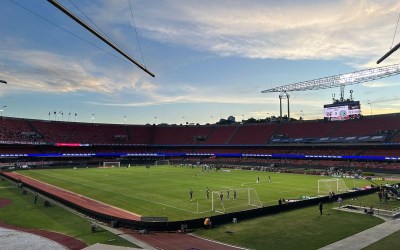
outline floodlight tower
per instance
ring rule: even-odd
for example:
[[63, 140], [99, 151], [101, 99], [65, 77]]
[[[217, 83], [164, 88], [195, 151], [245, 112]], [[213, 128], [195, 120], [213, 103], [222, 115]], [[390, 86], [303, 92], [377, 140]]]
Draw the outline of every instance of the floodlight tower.
[[290, 95], [285, 91], [281, 92], [279, 96], [280, 102], [280, 120], [282, 123], [282, 99], [287, 99], [288, 118], [288, 121], [290, 121], [290, 102], [289, 104], [290, 99]]
[[[0, 110], [1, 114], [1, 118], [3, 115], [3, 113], [4, 109], [8, 106], [3, 106]], [[7, 81], [3, 80], [0, 79], [0, 83], [7, 84]]]
[[2, 118], [3, 114], [4, 111], [6, 107], [7, 109], [7, 106], [2, 106], [1, 110], [0, 108], [0, 113], [1, 113], [0, 115]]

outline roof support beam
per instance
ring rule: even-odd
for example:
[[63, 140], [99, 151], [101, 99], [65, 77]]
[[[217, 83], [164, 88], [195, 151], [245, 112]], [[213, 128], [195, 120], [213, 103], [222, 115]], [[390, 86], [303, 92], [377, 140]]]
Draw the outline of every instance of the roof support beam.
[[90, 26], [63, 6], [55, 0], [46, 0], [60, 10], [79, 24], [89, 31], [108, 45], [118, 52], [127, 59], [131, 62], [133, 63], [148, 74], [153, 77], [155, 77], [155, 75], [146, 68], [146, 67], [135, 60], [130, 56], [122, 50], [119, 48], [113, 43], [106, 38], [95, 30]]

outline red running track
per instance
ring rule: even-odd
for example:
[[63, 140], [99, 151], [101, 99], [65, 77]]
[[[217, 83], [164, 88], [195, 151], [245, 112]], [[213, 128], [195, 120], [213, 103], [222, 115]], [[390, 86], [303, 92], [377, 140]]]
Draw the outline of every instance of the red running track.
[[207, 250], [231, 250], [246, 249], [243, 248], [227, 245], [221, 243], [199, 238], [189, 234], [176, 233], [154, 232], [150, 232], [145, 234], [141, 234], [137, 232], [133, 232], [126, 229], [125, 228], [124, 232], [132, 236], [141, 241], [146, 243], [151, 246], [158, 249], [169, 250]]
[[75, 204], [80, 207], [99, 213], [123, 219], [134, 220], [140, 221], [141, 217], [138, 215], [122, 209], [106, 204], [72, 192], [60, 188], [37, 180], [32, 179], [14, 172], [5, 172], [3, 174], [15, 180], [20, 180], [24, 183], [28, 185], [32, 186], [38, 189], [51, 194], [64, 200]]

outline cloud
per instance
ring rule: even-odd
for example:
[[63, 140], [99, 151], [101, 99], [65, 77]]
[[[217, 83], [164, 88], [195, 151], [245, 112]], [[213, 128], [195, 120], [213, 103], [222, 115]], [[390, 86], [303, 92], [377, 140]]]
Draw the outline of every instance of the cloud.
[[125, 90], [141, 88], [144, 86], [150, 87], [150, 83], [143, 83], [138, 75], [134, 73], [126, 74], [116, 74], [115, 69], [102, 68], [89, 60], [75, 57], [56, 54], [44, 51], [36, 50], [19, 49], [17, 50], [0, 50], [2, 57], [8, 58], [6, 62], [1, 65], [1, 70], [0, 77], [8, 80], [10, 84], [7, 89], [22, 92], [26, 91], [33, 92], [48, 92], [55, 93], [76, 92], [80, 91], [101, 93], [109, 95], [117, 93]]
[[[27, 92], [50, 93], [66, 93], [71, 92], [96, 93], [104, 95], [98, 97], [99, 101], [91, 102], [89, 104], [115, 106], [148, 106], [172, 103], [221, 103], [244, 104], [275, 103], [274, 98], [261, 97], [258, 91], [247, 89], [238, 91], [233, 87], [228, 89], [224, 86], [214, 86], [204, 88], [205, 84], [200, 84], [199, 87], [182, 82], [172, 83], [164, 82], [160, 83], [158, 79], [154, 80], [147, 77], [142, 77], [137, 73], [113, 67], [110, 68], [96, 64], [89, 59], [85, 59], [37, 50], [20, 49], [16, 50], [0, 50], [0, 54], [8, 60], [0, 65], [0, 79], [7, 79], [10, 84], [5, 91], [22, 93]], [[251, 92], [246, 98], [242, 96], [244, 91]]]
[[146, 101], [124, 102], [111, 102], [105, 100], [101, 102], [93, 102], [91, 101], [86, 103], [95, 105], [108, 106], [133, 107], [140, 107], [160, 105], [175, 103], [176, 104], [190, 104], [213, 103], [236, 104], [247, 105], [264, 103], [265, 104], [272, 103], [276, 103], [273, 100], [269, 101], [263, 98], [243, 98], [235, 97], [215, 98], [212, 96], [208, 96], [198, 97], [189, 95], [175, 96], [163, 96], [157, 95], [157, 97], [153, 96]]
[[178, 85], [169, 86], [170, 91], [163, 88], [157, 88], [157, 91], [149, 91], [141, 93], [141, 100], [130, 101], [112, 100], [103, 100], [100, 102], [89, 102], [89, 104], [107, 106], [123, 106], [132, 107], [136, 106], [141, 107], [175, 103], [182, 104], [219, 103], [247, 105], [254, 104], [273, 104], [277, 103], [276, 97], [269, 96], [271, 97], [260, 96], [257, 92], [257, 96], [252, 95], [244, 96], [239, 92], [231, 91], [222, 92], [216, 88], [210, 88], [204, 89], [182, 84], [176, 84]]
[[[238, 56], [250, 58], [282, 58], [294, 60], [299, 59], [315, 59], [350, 58], [354, 60], [364, 60], [371, 57], [377, 58], [386, 51], [390, 44], [400, 3], [391, 1], [365, 0], [352, 0], [314, 2], [306, 1], [279, 1], [279, 5], [273, 1], [219, 1], [185, 1], [185, 5], [176, 1], [157, 1], [135, 2], [134, 11], [137, 21], [137, 26], [143, 36], [164, 43], [168, 43], [214, 53], [221, 56]], [[108, 12], [109, 8], [121, 11], [121, 5], [115, 5], [111, 2], [103, 1], [104, 6], [99, 7], [99, 16], [105, 23], [126, 22], [130, 16], [128, 7], [120, 17], [116, 18]]]
[[361, 84], [365, 87], [372, 88], [379, 88], [388, 87], [399, 86], [400, 84], [400, 83], [395, 83], [379, 82], [368, 82]]
[[371, 101], [372, 104], [377, 104], [391, 102], [396, 102], [397, 105], [399, 98], [397, 97], [391, 97], [389, 98], [384, 98], [376, 99]]
[[[180, 2], [172, 0], [159, 1], [131, 1], [136, 24], [139, 34], [154, 41], [212, 53], [221, 56], [230, 56], [252, 58], [316, 59], [328, 60], [338, 58], [349, 58], [348, 63], [362, 68], [367, 64], [374, 64], [376, 59], [387, 50], [392, 37], [400, 3], [388, 1], [368, 0], [316, 1], [213, 1], [209, 0]], [[189, 82], [180, 82], [174, 79], [167, 83], [165, 79], [149, 79], [122, 67], [103, 65], [95, 60], [95, 56], [84, 57], [33, 50], [20, 46], [11, 50], [0, 50], [1, 58], [8, 58], [6, 63], [0, 64], [0, 77], [13, 82], [7, 89], [18, 91], [31, 91], [51, 93], [82, 92], [94, 92], [102, 94], [101, 101], [90, 103], [97, 105], [126, 106], [148, 106], [169, 103], [194, 103], [275, 104], [279, 101], [276, 96], [261, 96], [258, 90], [247, 89], [238, 91], [238, 87], [214, 86], [199, 83], [197, 87]], [[118, 0], [86, 1], [78, 4], [97, 24], [126, 48], [132, 48], [132, 41], [136, 42], [132, 28], [130, 12], [126, 2], [122, 3]], [[317, 108], [315, 99], [293, 95], [296, 104]], [[382, 83], [364, 83], [365, 87], [378, 87], [388, 86]], [[7, 37], [9, 42], [20, 38]], [[25, 44], [20, 39], [18, 44]]]

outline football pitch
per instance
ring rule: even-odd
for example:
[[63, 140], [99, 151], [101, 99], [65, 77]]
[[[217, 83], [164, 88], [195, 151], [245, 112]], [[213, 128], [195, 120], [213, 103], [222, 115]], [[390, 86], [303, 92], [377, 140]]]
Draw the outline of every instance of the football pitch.
[[[107, 168], [91, 168], [32, 170], [19, 171], [19, 173], [44, 182], [132, 212], [142, 216], [167, 217], [169, 221], [183, 220], [218, 215], [219, 211], [212, 211], [212, 204], [214, 199], [214, 207], [221, 203], [216, 195], [222, 192], [224, 196], [224, 204], [233, 204], [242, 200], [248, 200], [247, 194], [238, 192], [237, 201], [233, 200], [232, 190], [253, 190], [251, 195], [261, 206], [277, 205], [280, 198], [296, 200], [303, 196], [317, 196], [318, 180], [331, 177], [325, 177], [312, 175], [276, 173], [258, 171], [223, 169], [216, 171], [202, 171], [201, 167], [170, 166], [135, 167]], [[348, 188], [369, 186], [371, 184], [368, 180], [343, 178]], [[238, 206], [236, 210], [250, 209], [248, 207]], [[190, 200], [190, 190], [194, 191], [192, 200]], [[231, 190], [229, 199], [226, 190]], [[226, 212], [232, 212], [236, 207], [232, 206], [231, 210]], [[374, 181], [379, 184], [387, 182], [379, 181]], [[207, 187], [209, 191], [209, 198], [207, 198]]]

